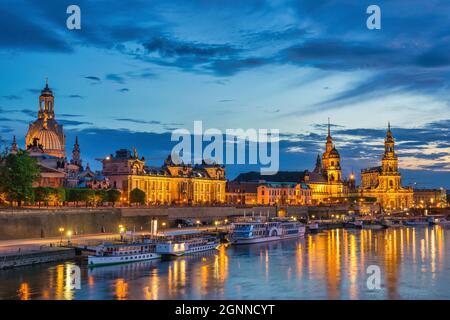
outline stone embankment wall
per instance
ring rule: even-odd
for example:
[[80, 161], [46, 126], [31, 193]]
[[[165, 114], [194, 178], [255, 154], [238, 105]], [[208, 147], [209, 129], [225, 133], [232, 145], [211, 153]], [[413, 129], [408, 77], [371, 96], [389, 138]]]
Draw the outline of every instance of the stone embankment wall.
[[119, 224], [126, 225], [128, 229], [133, 229], [137, 231], [150, 229], [150, 223], [153, 217], [168, 222], [168, 226], [173, 225], [176, 219], [189, 218], [206, 222], [242, 215], [256, 215], [260, 214], [274, 216], [276, 211], [274, 207], [259, 207], [247, 208], [225, 207], [182, 207], [164, 208], [159, 208], [71, 208], [8, 210], [0, 210], [0, 240], [5, 240], [29, 238], [54, 237], [59, 236], [59, 228], [63, 227], [65, 231], [70, 230], [75, 234], [85, 234], [105, 232], [117, 233]]
[[67, 248], [58, 248], [46, 247], [39, 251], [23, 252], [18, 252], [14, 254], [7, 254], [0, 257], [0, 269], [4, 269], [17, 267], [22, 266], [32, 265], [51, 262], [60, 261], [71, 259], [75, 257], [75, 249]]

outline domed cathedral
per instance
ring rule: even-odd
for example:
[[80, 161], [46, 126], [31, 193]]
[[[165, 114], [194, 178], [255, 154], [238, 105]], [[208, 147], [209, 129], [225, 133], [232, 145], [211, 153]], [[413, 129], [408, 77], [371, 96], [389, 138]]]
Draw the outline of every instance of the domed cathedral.
[[395, 140], [392, 133], [390, 123], [388, 123], [388, 127], [384, 144], [384, 153], [381, 162], [381, 166], [365, 169], [361, 171], [361, 195], [376, 198], [378, 203], [386, 210], [399, 210], [411, 207], [413, 203], [413, 190], [410, 188], [404, 188], [401, 184], [401, 175], [398, 169], [398, 158], [395, 151]]
[[[53, 93], [46, 80], [46, 84], [39, 97], [39, 109], [37, 119], [29, 125], [28, 131], [25, 138], [26, 141], [25, 146], [30, 155], [37, 159], [41, 177], [35, 184], [35, 186], [52, 187], [63, 187], [61, 186], [75, 187], [79, 184], [80, 178], [84, 174], [81, 157], [80, 149], [77, 136], [73, 148], [71, 162], [67, 161], [66, 154], [66, 142], [62, 124], [60, 126], [55, 118]], [[17, 153], [18, 149], [15, 136], [11, 146], [11, 153]]]
[[55, 118], [54, 107], [54, 98], [52, 90], [48, 87], [48, 81], [46, 81], [46, 85], [39, 97], [39, 108], [37, 120], [30, 124], [26, 136], [26, 148], [28, 149], [33, 147], [40, 146], [42, 150], [45, 154], [59, 158], [65, 158], [66, 154], [65, 147], [65, 137], [62, 125], [59, 125]]
[[342, 180], [342, 173], [340, 159], [340, 155], [335, 146], [332, 139], [330, 122], [328, 119], [328, 134], [326, 139], [325, 152], [321, 155], [323, 156], [317, 155], [316, 166], [312, 172], [306, 171], [305, 174], [305, 181], [312, 190], [312, 201], [316, 204], [324, 203], [332, 201], [332, 198], [344, 197], [347, 192], [346, 184]]

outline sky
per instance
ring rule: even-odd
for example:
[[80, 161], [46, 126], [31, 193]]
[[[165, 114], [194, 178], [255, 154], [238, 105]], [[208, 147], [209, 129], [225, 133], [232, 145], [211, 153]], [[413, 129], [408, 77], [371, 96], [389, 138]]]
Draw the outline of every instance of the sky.
[[[341, 155], [344, 176], [369, 166], [379, 165], [387, 123], [391, 122], [405, 186], [416, 183], [417, 187], [450, 187], [450, 18], [450, 2], [445, 0], [371, 1], [217, 0], [113, 1], [59, 0], [52, 1], [0, 0], [0, 136], [8, 145], [14, 134], [22, 147], [28, 123], [36, 118], [39, 94], [47, 77], [55, 96], [56, 119], [64, 125], [69, 155], [74, 139], [78, 135], [83, 159], [96, 169], [101, 169], [97, 160], [119, 149], [136, 147], [150, 165], [161, 165], [173, 145], [170, 141], [171, 131], [177, 128], [191, 129], [195, 120], [202, 120], [204, 128], [256, 128], [279, 129], [281, 133], [280, 150], [280, 170], [312, 170], [318, 153], [323, 152], [328, 118], [330, 118], [333, 139]], [[366, 27], [367, 7], [375, 3], [381, 8], [381, 30], [370, 30]], [[81, 10], [81, 30], [70, 30], [66, 28], [67, 6], [77, 4]], [[226, 168], [229, 179], [253, 167], [236, 165]]]

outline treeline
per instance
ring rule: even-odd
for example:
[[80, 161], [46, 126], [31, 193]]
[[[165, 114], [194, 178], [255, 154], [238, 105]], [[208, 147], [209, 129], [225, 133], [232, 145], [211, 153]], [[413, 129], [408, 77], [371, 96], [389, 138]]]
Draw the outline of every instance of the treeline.
[[19, 206], [24, 204], [41, 206], [74, 204], [75, 205], [96, 206], [106, 204], [113, 205], [120, 200], [121, 192], [115, 189], [107, 190], [98, 190], [75, 188], [61, 188], [39, 187], [33, 187], [33, 184], [40, 180], [40, 170], [36, 158], [30, 157], [28, 152], [20, 150], [17, 154], [10, 154], [6, 153], [0, 154], [0, 205], [9, 203], [11, 205], [15, 204]]
[[81, 204], [87, 206], [100, 206], [105, 204], [112, 205], [120, 201], [121, 193], [120, 191], [115, 189], [105, 190], [97, 190], [81, 188], [61, 188], [37, 187], [33, 189], [33, 195], [30, 202], [35, 205], [41, 206], [42, 205], [46, 206], [51, 205], [61, 206], [71, 203], [77, 206]]

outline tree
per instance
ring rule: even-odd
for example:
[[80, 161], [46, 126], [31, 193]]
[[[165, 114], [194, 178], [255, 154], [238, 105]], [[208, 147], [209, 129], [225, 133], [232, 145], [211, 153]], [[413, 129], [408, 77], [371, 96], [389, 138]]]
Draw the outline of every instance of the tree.
[[119, 190], [115, 189], [111, 189], [107, 191], [107, 202], [113, 203], [112, 204], [114, 207], [115, 205], [115, 203], [119, 201], [121, 196], [121, 192]]
[[106, 190], [100, 189], [94, 191], [95, 193], [95, 201], [97, 205], [101, 205], [106, 202], [108, 201], [107, 198], [107, 194]]
[[50, 197], [51, 189], [46, 187], [37, 187], [33, 189], [34, 195], [34, 201], [37, 202], [39, 207], [40, 207], [42, 202], [44, 202], [45, 205], [47, 205]]
[[86, 208], [89, 204], [90, 203], [94, 203], [95, 201], [95, 191], [91, 189], [79, 189], [80, 194], [81, 198], [81, 201], [85, 202], [86, 206]]
[[137, 188], [136, 188], [132, 190], [130, 194], [130, 203], [139, 204], [143, 205], [146, 201], [146, 196], [145, 192]]
[[21, 150], [16, 154], [9, 154], [4, 158], [0, 167], [0, 179], [1, 189], [6, 193], [8, 201], [16, 201], [19, 207], [24, 202], [30, 202], [33, 198], [33, 191], [32, 184], [40, 178], [40, 173], [37, 161], [36, 159], [31, 157], [26, 151]]
[[50, 199], [53, 203], [54, 203], [58, 205], [66, 201], [66, 189], [64, 188], [53, 188], [52, 190], [51, 188]]

